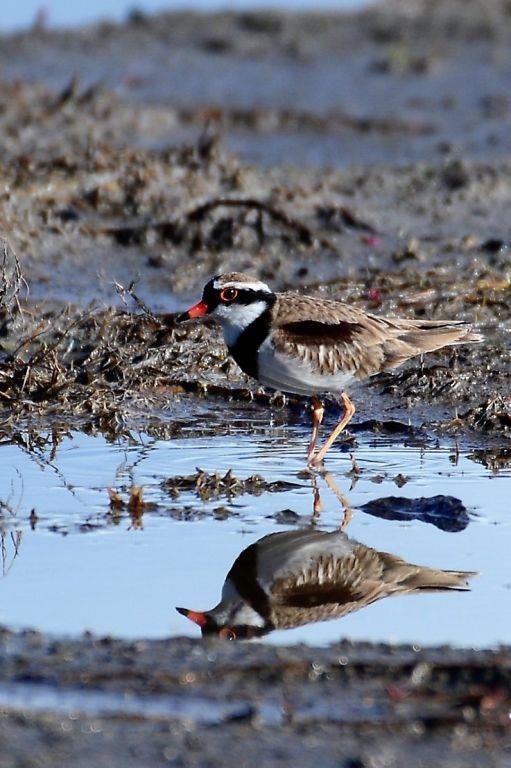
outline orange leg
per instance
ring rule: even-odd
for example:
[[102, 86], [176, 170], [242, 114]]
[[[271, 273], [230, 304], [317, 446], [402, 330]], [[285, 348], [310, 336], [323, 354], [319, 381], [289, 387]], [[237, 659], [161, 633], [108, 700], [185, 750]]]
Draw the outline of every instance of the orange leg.
[[347, 498], [340, 490], [337, 486], [330, 473], [326, 472], [323, 476], [328, 487], [339, 500], [343, 508], [343, 518], [341, 522], [340, 528], [343, 532], [347, 527], [353, 517], [353, 513]]
[[351, 420], [355, 412], [355, 407], [345, 392], [341, 393], [341, 394], [341, 399], [345, 409], [342, 419], [340, 421], [334, 429], [319, 452], [313, 457], [309, 459], [309, 464], [316, 466], [322, 463], [326, 454], [334, 442], [340, 434], [346, 427]]
[[[353, 517], [353, 513], [347, 498], [339, 489], [330, 473], [326, 472], [322, 475], [326, 483], [331, 492], [335, 495], [341, 504], [343, 511], [343, 517], [339, 528], [344, 531], [347, 527]], [[318, 479], [316, 475], [312, 475], [313, 503], [312, 526], [319, 520], [323, 507], [318, 483]]]
[[317, 397], [312, 397], [312, 433], [307, 454], [307, 460], [308, 464], [313, 463], [316, 444], [321, 423], [323, 418], [324, 408], [321, 402]]
[[313, 492], [313, 504], [312, 523], [314, 524], [316, 520], [320, 517], [322, 510], [322, 503], [316, 475], [311, 475], [311, 479]]

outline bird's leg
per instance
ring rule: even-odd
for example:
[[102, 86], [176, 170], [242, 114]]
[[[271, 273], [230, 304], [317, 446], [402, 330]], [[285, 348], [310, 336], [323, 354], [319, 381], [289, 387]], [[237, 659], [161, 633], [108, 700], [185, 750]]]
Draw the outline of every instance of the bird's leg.
[[319, 452], [313, 458], [309, 459], [309, 463], [313, 465], [318, 465], [322, 463], [326, 454], [338, 436], [346, 427], [351, 420], [355, 412], [355, 407], [347, 394], [343, 392], [341, 395], [341, 399], [345, 409], [342, 419], [340, 421], [334, 429]]
[[322, 506], [321, 497], [319, 489], [316, 475], [312, 475], [311, 478], [313, 493], [313, 509], [312, 520], [313, 524], [320, 516], [322, 511]]
[[329, 473], [325, 473], [324, 476], [325, 481], [328, 487], [339, 500], [343, 508], [343, 518], [340, 527], [341, 531], [345, 530], [353, 517], [353, 512], [347, 498], [340, 490], [333, 479], [332, 475]]
[[321, 423], [323, 418], [324, 410], [323, 404], [321, 402], [315, 395], [312, 399], [312, 433], [307, 454], [307, 460], [308, 464], [313, 463], [315, 449]]

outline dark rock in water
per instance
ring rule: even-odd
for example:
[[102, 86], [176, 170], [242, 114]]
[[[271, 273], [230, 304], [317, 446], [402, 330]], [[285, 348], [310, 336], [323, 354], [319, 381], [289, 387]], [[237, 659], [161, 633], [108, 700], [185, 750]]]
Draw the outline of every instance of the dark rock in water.
[[424, 497], [413, 499], [391, 496], [371, 501], [358, 508], [364, 512], [384, 519], [395, 520], [419, 520], [426, 523], [430, 523], [442, 530], [452, 532], [457, 532], [465, 529], [470, 521], [469, 515], [466, 508], [460, 500], [451, 496], [437, 495], [429, 498]]
[[497, 238], [489, 238], [481, 244], [480, 249], [492, 254], [498, 253], [506, 249], [509, 245], [504, 240]]
[[468, 185], [470, 178], [468, 171], [464, 163], [457, 159], [455, 159], [447, 164], [442, 170], [441, 175], [441, 179], [446, 188], [452, 191], [460, 189]]
[[428, 437], [427, 431], [419, 427], [395, 420], [389, 419], [385, 420], [371, 419], [357, 422], [349, 427], [352, 432], [363, 432], [368, 431], [376, 434], [393, 435], [402, 435], [412, 437]]
[[284, 509], [273, 515], [274, 520], [279, 524], [294, 524], [299, 523], [300, 517], [297, 513], [290, 509]]

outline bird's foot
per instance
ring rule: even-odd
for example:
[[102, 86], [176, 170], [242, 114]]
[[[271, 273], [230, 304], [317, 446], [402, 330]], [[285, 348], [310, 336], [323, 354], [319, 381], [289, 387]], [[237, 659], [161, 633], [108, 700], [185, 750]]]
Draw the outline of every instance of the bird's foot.
[[312, 455], [308, 454], [307, 457], [307, 465], [311, 470], [320, 471], [324, 470], [324, 460], [320, 457], [318, 452], [317, 454], [313, 453]]
[[343, 531], [347, 528], [353, 517], [353, 512], [350, 507], [346, 504], [343, 508], [343, 518], [340, 525], [340, 530]]

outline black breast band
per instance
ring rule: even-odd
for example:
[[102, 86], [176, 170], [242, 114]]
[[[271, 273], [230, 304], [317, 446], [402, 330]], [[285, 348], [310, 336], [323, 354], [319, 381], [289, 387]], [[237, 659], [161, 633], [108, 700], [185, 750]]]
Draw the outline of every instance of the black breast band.
[[244, 373], [254, 378], [258, 379], [258, 353], [261, 345], [269, 334], [271, 325], [271, 308], [269, 305], [238, 337], [234, 345], [229, 347], [229, 351], [232, 356]]

